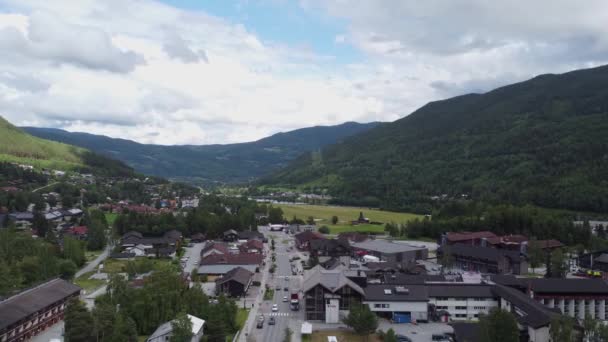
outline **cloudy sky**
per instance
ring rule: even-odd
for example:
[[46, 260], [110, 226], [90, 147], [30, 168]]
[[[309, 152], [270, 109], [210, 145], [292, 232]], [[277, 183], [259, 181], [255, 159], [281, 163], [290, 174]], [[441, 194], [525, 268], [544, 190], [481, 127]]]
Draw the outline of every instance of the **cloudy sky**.
[[274, 133], [315, 125], [328, 125], [351, 121], [392, 121], [407, 115], [427, 102], [469, 92], [481, 92], [547, 72], [555, 73], [607, 63], [608, 55], [608, 0], [588, 0], [583, 3], [569, 0], [499, 1], [473, 0], [251, 0], [247, 1], [213, 0], [0, 0], [0, 115], [18, 125], [62, 128], [160, 144], [200, 144], [251, 141]]

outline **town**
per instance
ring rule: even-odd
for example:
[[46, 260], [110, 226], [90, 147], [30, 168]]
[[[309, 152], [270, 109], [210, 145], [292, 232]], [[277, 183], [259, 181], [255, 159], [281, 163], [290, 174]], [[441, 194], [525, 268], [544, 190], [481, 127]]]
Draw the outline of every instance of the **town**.
[[[64, 337], [75, 341], [91, 339], [164, 341], [175, 336], [186, 336], [193, 341], [310, 341], [320, 336], [350, 338], [359, 335], [402, 341], [478, 341], [485, 325], [505, 324], [520, 339], [538, 342], [551, 341], [556, 331], [568, 329], [573, 336], [603, 335], [608, 315], [607, 250], [573, 249], [556, 238], [539, 239], [514, 231], [502, 235], [486, 230], [443, 231], [436, 239], [410, 237], [419, 234], [419, 219], [403, 224], [375, 222], [366, 215], [376, 213], [362, 208], [357, 216], [342, 218], [353, 230], [333, 234], [330, 228], [340, 222], [336, 216], [325, 226], [323, 218], [310, 216], [306, 221], [293, 217], [290, 221], [281, 207], [247, 198], [205, 193], [189, 186], [135, 177], [111, 178], [75, 173], [40, 172], [21, 165], [3, 164], [4, 169], [19, 177], [7, 177], [2, 188], [1, 277], [0, 340], [4, 342], [59, 340]], [[571, 229], [595, 241], [608, 225], [606, 221], [571, 221]], [[361, 228], [379, 224], [383, 231], [361, 232]], [[306, 204], [290, 204], [304, 209], [312, 207]]]

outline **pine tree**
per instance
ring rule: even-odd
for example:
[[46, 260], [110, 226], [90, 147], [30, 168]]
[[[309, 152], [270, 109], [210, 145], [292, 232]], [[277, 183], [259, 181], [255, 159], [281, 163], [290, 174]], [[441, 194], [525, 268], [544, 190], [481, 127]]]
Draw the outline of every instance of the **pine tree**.
[[77, 299], [72, 299], [66, 308], [65, 317], [65, 342], [85, 342], [94, 341], [95, 339], [93, 327], [94, 323], [91, 313], [88, 311], [83, 303]]

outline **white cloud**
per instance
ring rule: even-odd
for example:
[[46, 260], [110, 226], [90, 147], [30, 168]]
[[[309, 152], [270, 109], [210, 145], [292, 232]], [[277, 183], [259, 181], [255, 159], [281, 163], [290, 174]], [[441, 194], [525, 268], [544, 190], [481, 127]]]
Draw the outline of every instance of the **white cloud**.
[[321, 10], [348, 23], [348, 30], [334, 37], [335, 46], [352, 45], [363, 53], [361, 60], [342, 66], [336, 58], [306, 48], [267, 40], [254, 34], [247, 27], [197, 11], [184, 11], [154, 1], [80, 0], [76, 6], [72, 0], [0, 0], [0, 84], [0, 115], [19, 125], [53, 126], [159, 144], [198, 144], [249, 141], [281, 131], [321, 124], [335, 124], [347, 121], [394, 120], [404, 116], [429, 101], [470, 91], [482, 91], [548, 71], [554, 72], [598, 64], [606, 60], [608, 49], [608, 9], [603, 1], [592, 0], [584, 6], [575, 6], [564, 0], [526, 3], [522, 0], [496, 3], [479, 0], [443, 1], [423, 1], [380, 0], [376, 1], [301, 0], [307, 11]]

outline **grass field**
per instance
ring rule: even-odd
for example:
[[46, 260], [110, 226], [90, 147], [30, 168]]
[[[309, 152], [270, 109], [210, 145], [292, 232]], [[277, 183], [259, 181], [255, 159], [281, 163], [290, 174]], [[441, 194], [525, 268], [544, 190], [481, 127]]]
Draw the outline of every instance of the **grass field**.
[[[390, 223], [391, 222], [401, 224], [417, 218], [422, 218], [422, 216], [408, 213], [402, 213], [355, 207], [329, 206], [309, 205], [298, 205], [282, 204], [277, 205], [283, 209], [285, 219], [291, 220], [295, 216], [306, 221], [311, 215], [319, 226], [324, 225], [328, 226], [331, 234], [354, 231], [360, 232], [379, 233], [384, 232], [384, 225], [376, 225], [366, 224], [354, 226], [350, 224], [350, 221], [357, 220], [360, 212], [363, 212], [364, 216], [374, 222]], [[334, 226], [331, 221], [333, 216], [338, 216], [338, 223]]]
[[240, 330], [244, 325], [248, 317], [249, 313], [249, 309], [247, 309], [239, 308], [237, 312], [236, 323], [237, 321], [237, 326], [238, 326]]
[[[126, 266], [129, 261], [126, 260], [108, 259], [104, 263], [104, 267], [103, 271], [107, 273], [122, 273], [127, 272]], [[167, 259], [148, 259], [152, 264], [152, 268], [156, 270], [160, 269], [163, 265], [175, 267], [172, 263], [172, 261]]]
[[0, 161], [5, 161], [23, 163], [39, 167], [68, 170], [83, 165], [83, 161], [80, 155], [86, 150], [69, 145], [42, 139], [32, 136], [17, 128], [5, 120], [4, 118], [0, 117]]
[[105, 281], [96, 279], [89, 279], [89, 277], [95, 273], [94, 271], [83, 274], [81, 277], [75, 278], [74, 283], [84, 289], [88, 293], [100, 287], [105, 284]]
[[107, 222], [110, 227], [114, 224], [115, 221], [118, 216], [118, 214], [116, 213], [105, 213], [105, 217]]
[[326, 331], [317, 331], [310, 335], [306, 335], [302, 336], [302, 342], [328, 342], [327, 336], [335, 336], [339, 342], [378, 342], [383, 341], [376, 335], [370, 335], [368, 339], [366, 336], [360, 336], [348, 331], [336, 330], [330, 330]]

